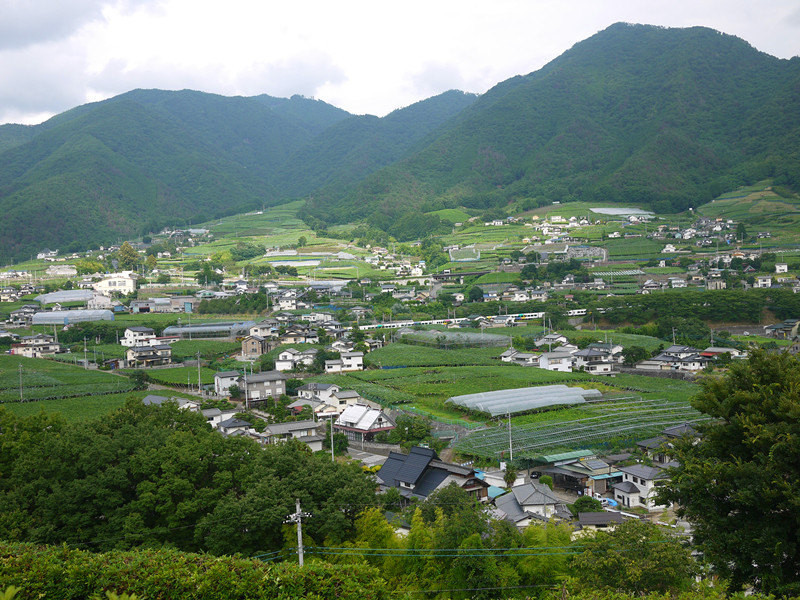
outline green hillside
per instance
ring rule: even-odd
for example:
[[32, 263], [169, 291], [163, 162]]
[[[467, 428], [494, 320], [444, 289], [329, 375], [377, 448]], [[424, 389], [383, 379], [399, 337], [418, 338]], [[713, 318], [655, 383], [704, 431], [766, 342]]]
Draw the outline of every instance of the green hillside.
[[670, 29], [619, 23], [578, 44], [539, 71], [502, 82], [453, 119], [428, 147], [399, 163], [370, 176], [359, 186], [332, 191], [328, 198], [316, 198], [312, 209], [323, 219], [346, 221], [364, 215], [364, 205], [372, 206], [371, 222], [380, 227], [390, 227], [409, 206], [490, 208], [523, 199], [532, 207], [544, 202], [573, 200], [631, 202], [668, 213], [699, 205], [727, 190], [771, 176], [780, 184], [800, 188], [800, 94], [800, 59], [780, 60], [755, 50], [742, 40], [704, 28]]
[[626, 203], [671, 213], [699, 206], [724, 193], [769, 178], [776, 190], [800, 191], [800, 58], [781, 60], [758, 51], [742, 40], [705, 28], [672, 29], [618, 23], [580, 43], [538, 71], [501, 82], [479, 98], [453, 90], [378, 118], [352, 115], [322, 102], [305, 98], [227, 97], [191, 91], [136, 90], [105, 101], [77, 107], [34, 127], [0, 126], [0, 262], [26, 257], [45, 247], [73, 250], [114, 242], [169, 225], [196, 223], [298, 199], [307, 200], [299, 216], [318, 232], [331, 225], [363, 221], [403, 241], [451, 230], [452, 218], [445, 210], [465, 208], [471, 212], [533, 209], [553, 202]]

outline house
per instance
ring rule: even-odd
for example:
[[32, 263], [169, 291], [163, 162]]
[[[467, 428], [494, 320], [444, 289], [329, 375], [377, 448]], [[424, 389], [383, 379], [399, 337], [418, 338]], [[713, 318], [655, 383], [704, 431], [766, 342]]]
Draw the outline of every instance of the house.
[[300, 398], [289, 404], [285, 407], [290, 410], [293, 415], [298, 415], [307, 407], [311, 409], [312, 413], [316, 414], [316, 410], [324, 404], [322, 401], [314, 399]]
[[276, 399], [280, 396], [285, 394], [286, 390], [285, 385], [287, 378], [284, 374], [277, 371], [268, 371], [251, 375], [246, 375], [243, 379], [243, 385], [245, 392], [245, 397], [249, 404], [256, 404], [261, 403], [270, 398]]
[[479, 478], [473, 468], [441, 461], [434, 450], [414, 446], [407, 455], [392, 451], [376, 475], [381, 492], [393, 488], [398, 489], [402, 497], [409, 501], [413, 499], [424, 500], [435, 490], [444, 488], [452, 483], [459, 486], [481, 502], [487, 502], [489, 484]]
[[612, 530], [624, 520], [622, 513], [618, 512], [605, 511], [601, 512], [587, 512], [578, 514], [578, 525], [579, 529], [573, 533], [572, 539], [579, 538], [588, 535], [592, 535], [598, 531], [608, 531]]
[[775, 266], [775, 272], [776, 274], [787, 273], [788, 271], [788, 264], [786, 263], [776, 263]]
[[93, 284], [93, 289], [98, 292], [108, 295], [115, 293], [126, 295], [135, 292], [138, 276], [134, 273], [130, 271], [113, 274]]
[[252, 429], [252, 424], [247, 421], [233, 417], [232, 417], [218, 423], [216, 429], [225, 436], [240, 435], [247, 432]]
[[241, 375], [238, 371], [224, 371], [215, 373], [214, 378], [214, 385], [215, 393], [220, 396], [225, 396], [229, 395], [230, 387], [234, 385], [238, 386]]
[[258, 335], [249, 335], [242, 340], [241, 353], [243, 357], [258, 357], [264, 354], [270, 350], [270, 343], [264, 338]]
[[18, 344], [12, 344], [10, 351], [11, 355], [17, 355], [29, 358], [38, 358], [43, 356], [56, 354], [64, 351], [61, 345], [55, 341], [54, 336], [43, 334], [38, 334], [30, 336], [23, 336]]
[[566, 372], [571, 372], [574, 361], [573, 356], [568, 352], [544, 352], [539, 355], [539, 368], [553, 371]]
[[501, 361], [526, 366], [539, 366], [539, 354], [520, 352], [511, 347], [500, 355]]
[[525, 528], [533, 519], [548, 520], [556, 515], [565, 518], [571, 516], [563, 502], [556, 497], [548, 486], [536, 482], [532, 482], [512, 487], [510, 493], [497, 497], [494, 502], [499, 517], [514, 523], [518, 528]]
[[33, 315], [41, 310], [38, 305], [32, 305], [24, 305], [17, 309], [10, 312], [9, 315], [10, 325], [30, 326], [33, 319]]
[[298, 397], [305, 399], [316, 399], [326, 403], [331, 398], [334, 393], [340, 390], [339, 386], [334, 384], [318, 383], [313, 382], [311, 383], [305, 384], [297, 389]]
[[659, 467], [651, 467], [640, 464], [637, 464], [625, 467], [618, 467], [623, 474], [623, 481], [612, 485], [615, 500], [625, 507], [641, 507], [651, 510], [664, 508], [664, 505], [658, 505], [655, 500], [656, 488], [666, 482], [667, 478], [664, 470]]
[[166, 344], [156, 344], [152, 345], [134, 346], [127, 349], [126, 356], [127, 365], [132, 368], [158, 366], [171, 364], [171, 357], [172, 349], [170, 345]]
[[345, 434], [350, 441], [359, 442], [372, 441], [377, 433], [391, 431], [396, 426], [393, 420], [386, 415], [382, 410], [361, 404], [354, 404], [345, 408], [345, 409], [334, 423], [334, 430]]
[[568, 339], [563, 335], [555, 333], [551, 333], [546, 335], [535, 342], [535, 345], [539, 348], [546, 346], [556, 346], [568, 343]]
[[269, 319], [260, 322], [251, 327], [248, 334], [255, 336], [259, 336], [263, 338], [277, 338], [279, 335], [280, 322], [276, 319]]
[[126, 347], [143, 346], [158, 344], [154, 330], [147, 327], [137, 326], [126, 328], [123, 337], [120, 341], [120, 344]]
[[770, 288], [772, 285], [772, 276], [757, 276], [754, 283], [753, 288]]
[[300, 351], [293, 348], [289, 348], [279, 353], [275, 361], [275, 369], [279, 371], [290, 371], [295, 369], [300, 366], [311, 366], [316, 356], [319, 351], [315, 348]]
[[161, 406], [169, 402], [175, 403], [180, 409], [192, 412], [200, 412], [200, 405], [197, 401], [185, 398], [177, 397], [167, 397], [153, 394], [145, 396], [142, 400], [143, 404], [147, 406]]
[[282, 442], [291, 439], [295, 439], [308, 445], [312, 451], [318, 451], [322, 450], [323, 437], [319, 432], [319, 423], [312, 420], [270, 424], [264, 430], [260, 440], [267, 444], [273, 444]]
[[341, 370], [346, 371], [354, 371], [363, 370], [363, 362], [364, 352], [344, 352], [340, 354], [343, 365]]

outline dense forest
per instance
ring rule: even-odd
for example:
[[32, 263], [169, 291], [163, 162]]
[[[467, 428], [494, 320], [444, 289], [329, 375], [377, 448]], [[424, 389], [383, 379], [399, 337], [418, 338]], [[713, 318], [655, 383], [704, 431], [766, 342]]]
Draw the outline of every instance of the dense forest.
[[224, 215], [300, 198], [308, 201], [302, 216], [317, 229], [331, 223], [359, 221], [399, 239], [413, 239], [444, 226], [431, 211], [450, 207], [501, 208], [514, 201], [527, 208], [544, 202], [576, 200], [634, 202], [665, 213], [699, 205], [726, 190], [769, 177], [778, 185], [800, 190], [800, 59], [781, 60], [759, 52], [740, 39], [705, 28], [671, 29], [618, 23], [580, 43], [538, 71], [501, 82], [480, 97], [453, 90], [382, 117], [354, 116], [322, 102], [296, 96], [286, 100], [266, 96], [230, 98], [190, 91], [137, 90], [105, 101], [75, 108], [35, 127], [0, 125], [0, 259], [26, 257], [45, 246], [74, 249], [116, 241], [171, 224], [196, 223]]

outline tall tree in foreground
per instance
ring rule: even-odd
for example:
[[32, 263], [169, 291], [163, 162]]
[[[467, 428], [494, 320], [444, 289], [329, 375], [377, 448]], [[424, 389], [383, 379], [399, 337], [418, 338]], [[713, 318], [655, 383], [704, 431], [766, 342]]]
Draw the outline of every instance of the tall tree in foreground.
[[768, 354], [761, 351], [753, 354], [748, 361], [733, 364], [725, 377], [703, 380], [701, 393], [691, 401], [697, 409], [714, 418], [700, 427], [700, 441], [685, 439], [676, 444], [674, 455], [681, 465], [672, 470], [671, 483], [662, 490], [661, 499], [678, 503], [679, 513], [693, 523], [695, 543], [716, 571], [729, 581], [733, 590], [748, 585], [769, 593], [793, 595], [800, 593], [800, 456], [800, 360], [787, 354]]

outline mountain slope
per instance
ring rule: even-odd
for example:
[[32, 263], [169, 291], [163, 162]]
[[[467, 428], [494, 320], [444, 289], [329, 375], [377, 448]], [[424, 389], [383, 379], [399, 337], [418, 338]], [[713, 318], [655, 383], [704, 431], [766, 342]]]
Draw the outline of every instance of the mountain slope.
[[477, 207], [501, 206], [514, 199], [621, 201], [643, 203], [661, 211], [679, 210], [703, 202], [722, 190], [771, 175], [800, 183], [797, 160], [800, 125], [800, 59], [780, 60], [757, 51], [742, 40], [704, 28], [672, 29], [618, 23], [582, 42], [538, 71], [500, 83], [445, 126], [436, 140], [408, 159], [375, 173], [359, 185], [328, 190], [327, 196], [316, 198], [308, 208], [327, 220], [350, 220], [369, 211], [376, 226], [395, 221], [402, 210], [434, 200], [446, 206], [462, 205]]
[[78, 107], [31, 129], [5, 129], [9, 149], [0, 154], [0, 209], [5, 216], [0, 223], [0, 259], [25, 256], [44, 246], [77, 248], [108, 243], [168, 224], [188, 221], [197, 222], [278, 202], [281, 198], [269, 181], [287, 156], [309, 142], [313, 136], [350, 114], [323, 103], [298, 97], [281, 102], [270, 102], [267, 97], [231, 98], [187, 91], [136, 90], [99, 103]]
[[403, 157], [417, 144], [448, 120], [473, 103], [477, 96], [453, 90], [397, 110], [382, 118], [371, 116], [353, 116], [332, 126], [287, 160], [276, 179], [276, 184], [286, 195], [299, 197], [319, 190], [323, 194], [326, 187], [357, 182], [365, 176]]

